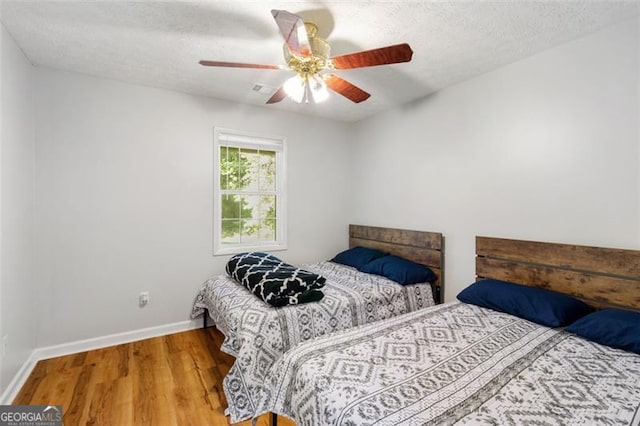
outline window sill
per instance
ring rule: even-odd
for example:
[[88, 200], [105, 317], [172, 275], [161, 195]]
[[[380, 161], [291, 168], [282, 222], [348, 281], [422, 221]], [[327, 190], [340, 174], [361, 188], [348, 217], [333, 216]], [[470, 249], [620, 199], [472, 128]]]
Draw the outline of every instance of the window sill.
[[286, 244], [266, 244], [262, 245], [258, 244], [257, 245], [237, 246], [232, 247], [216, 248], [214, 251], [213, 256], [217, 256], [230, 255], [247, 252], [256, 251], [268, 252], [273, 251], [280, 251], [287, 250]]

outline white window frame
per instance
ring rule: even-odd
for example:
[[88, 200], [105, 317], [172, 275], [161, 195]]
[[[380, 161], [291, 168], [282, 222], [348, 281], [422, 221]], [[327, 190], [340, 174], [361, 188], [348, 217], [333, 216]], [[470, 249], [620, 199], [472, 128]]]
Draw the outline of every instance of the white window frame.
[[[214, 127], [214, 153], [213, 157], [214, 165], [213, 185], [214, 189], [213, 200], [213, 238], [214, 246], [213, 255], [226, 255], [239, 253], [247, 251], [278, 251], [287, 249], [287, 232], [286, 213], [287, 209], [286, 196], [286, 139], [278, 136], [270, 136], [231, 129]], [[270, 150], [276, 152], [276, 232], [274, 241], [258, 243], [239, 243], [234, 245], [222, 244], [222, 219], [221, 198], [225, 193], [220, 187], [220, 146], [227, 146], [240, 148]]]

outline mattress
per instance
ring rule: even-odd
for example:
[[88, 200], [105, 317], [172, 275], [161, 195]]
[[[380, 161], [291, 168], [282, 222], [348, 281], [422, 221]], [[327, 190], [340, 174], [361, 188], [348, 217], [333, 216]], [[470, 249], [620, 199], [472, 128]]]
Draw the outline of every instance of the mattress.
[[212, 320], [225, 337], [221, 350], [235, 357], [235, 362], [222, 383], [228, 403], [227, 413], [234, 423], [251, 417], [257, 410], [256, 400], [267, 372], [286, 350], [302, 342], [337, 331], [386, 319], [434, 305], [431, 287], [428, 283], [403, 286], [380, 276], [363, 273], [354, 268], [331, 262], [321, 262], [302, 266], [307, 270], [323, 275], [328, 281], [322, 290], [325, 295], [320, 302], [275, 308], [264, 303], [246, 289], [225, 275], [206, 281], [198, 294], [192, 310], [192, 317], [196, 317], [208, 309]]
[[418, 311], [302, 344], [286, 353], [274, 366], [267, 376], [256, 414], [270, 411], [292, 418], [300, 425], [497, 425], [582, 425], [586, 424], [637, 425], [640, 420], [640, 355], [611, 348], [588, 341], [558, 329], [549, 328], [506, 314], [457, 302]]

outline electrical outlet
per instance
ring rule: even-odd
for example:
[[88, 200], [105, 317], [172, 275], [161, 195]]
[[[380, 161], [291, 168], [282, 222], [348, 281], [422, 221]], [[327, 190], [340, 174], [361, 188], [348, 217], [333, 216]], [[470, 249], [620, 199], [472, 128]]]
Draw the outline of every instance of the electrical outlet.
[[9, 336], [8, 334], [2, 337], [2, 346], [1, 351], [3, 358], [6, 354], [8, 344]]
[[146, 306], [149, 302], [150, 301], [149, 296], [149, 292], [141, 292], [139, 295], [139, 306], [142, 307]]

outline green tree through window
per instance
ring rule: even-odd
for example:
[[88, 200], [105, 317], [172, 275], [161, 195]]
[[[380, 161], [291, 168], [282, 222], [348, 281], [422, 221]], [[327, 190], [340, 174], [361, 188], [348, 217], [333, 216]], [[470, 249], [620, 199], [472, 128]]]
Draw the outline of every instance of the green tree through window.
[[[240, 156], [240, 150], [237, 148], [221, 147], [220, 164], [220, 175], [221, 187], [228, 190], [237, 189], [244, 187], [248, 184], [250, 177], [247, 172], [248, 170], [248, 160]], [[248, 206], [246, 201], [241, 197], [233, 195], [227, 195], [222, 197], [222, 235], [223, 239], [231, 237], [240, 233], [240, 217], [252, 217], [252, 208]]]
[[276, 232], [276, 200], [275, 189], [276, 181], [275, 152], [266, 150], [248, 149], [225, 146], [220, 146], [220, 183], [223, 194], [221, 198], [222, 219], [221, 228], [223, 243], [231, 244], [252, 241], [274, 240]]

